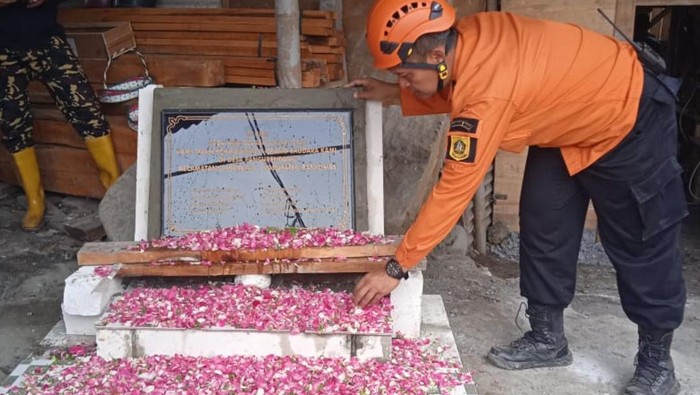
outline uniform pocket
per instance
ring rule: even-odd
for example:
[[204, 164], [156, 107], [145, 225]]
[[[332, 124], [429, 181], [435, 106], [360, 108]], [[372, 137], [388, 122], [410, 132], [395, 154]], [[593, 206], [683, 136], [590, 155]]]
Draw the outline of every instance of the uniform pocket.
[[670, 157], [658, 169], [645, 179], [632, 185], [631, 192], [638, 205], [639, 212], [643, 225], [642, 240], [646, 240], [682, 220], [688, 213], [684, 195], [683, 182], [681, 175], [682, 169], [675, 158]]

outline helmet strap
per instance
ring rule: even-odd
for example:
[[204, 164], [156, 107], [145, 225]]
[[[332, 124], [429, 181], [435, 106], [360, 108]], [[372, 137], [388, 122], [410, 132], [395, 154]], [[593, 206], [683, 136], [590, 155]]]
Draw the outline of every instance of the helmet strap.
[[[412, 69], [423, 69], [434, 70], [438, 73], [437, 89], [439, 93], [444, 89], [444, 82], [449, 76], [448, 67], [444, 60], [443, 60], [437, 64], [423, 63], [416, 63], [402, 62], [400, 67]], [[446, 39], [445, 48], [445, 54], [449, 53], [453, 48], [456, 34], [454, 29], [450, 29], [449, 33]]]

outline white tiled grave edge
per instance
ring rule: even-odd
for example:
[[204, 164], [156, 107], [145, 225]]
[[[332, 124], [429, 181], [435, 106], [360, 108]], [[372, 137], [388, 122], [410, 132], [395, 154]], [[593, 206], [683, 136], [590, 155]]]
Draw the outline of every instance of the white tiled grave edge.
[[274, 355], [278, 356], [297, 355], [308, 357], [335, 357], [348, 359], [354, 355], [361, 360], [391, 358], [391, 334], [308, 333], [298, 333], [244, 330], [232, 328], [210, 328], [194, 329], [131, 327], [107, 325], [97, 327], [96, 341], [97, 345], [97, 355], [105, 359], [118, 358], [131, 358], [155, 355], [181, 355], [202, 357], [242, 355], [247, 356], [259, 356]]
[[[459, 352], [453, 332], [450, 326], [448, 317], [441, 295], [423, 295], [422, 302], [422, 309], [423, 313], [422, 317], [421, 334], [421, 338], [427, 338], [431, 340], [431, 347], [443, 347], [438, 352], [445, 360], [457, 362], [463, 369]], [[473, 383], [468, 383], [463, 386], [452, 389], [449, 395], [477, 395], [476, 385]]]

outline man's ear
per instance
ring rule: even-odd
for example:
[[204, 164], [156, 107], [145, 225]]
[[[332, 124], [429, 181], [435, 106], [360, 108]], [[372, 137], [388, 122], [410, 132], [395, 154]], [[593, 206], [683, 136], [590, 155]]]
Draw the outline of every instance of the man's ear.
[[431, 51], [429, 55], [429, 59], [437, 64], [438, 64], [445, 61], [446, 57], [445, 48], [444, 46], [440, 46], [435, 48]]

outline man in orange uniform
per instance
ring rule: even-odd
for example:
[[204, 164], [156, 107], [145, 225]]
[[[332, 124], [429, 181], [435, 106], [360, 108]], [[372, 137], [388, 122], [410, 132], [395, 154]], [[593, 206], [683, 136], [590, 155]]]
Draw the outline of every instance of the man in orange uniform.
[[385, 270], [366, 274], [354, 290], [355, 303], [365, 307], [391, 292], [403, 277], [449, 233], [469, 203], [499, 148], [517, 153], [530, 146], [521, 196], [521, 294], [527, 298], [531, 331], [509, 345], [492, 348], [487, 358], [498, 367], [513, 369], [568, 365], [573, 361], [563, 329], [563, 310], [571, 303], [575, 287], [576, 265], [588, 202], [592, 200], [597, 213], [601, 240], [616, 270], [622, 306], [628, 317], [638, 325], [639, 347], [636, 370], [624, 394], [676, 394], [679, 390], [670, 354], [673, 330], [681, 324], [686, 297], [678, 246], [680, 221], [687, 214], [676, 150], [675, 92], [662, 83], [663, 77], [645, 70], [630, 45], [576, 26], [500, 13], [480, 13], [455, 22], [455, 10], [444, 1], [378, 0], [368, 19], [367, 40], [376, 68], [389, 70], [398, 76], [398, 85], [371, 79], [357, 79], [348, 85], [362, 88], [356, 97], [401, 103], [404, 115], [450, 113], [452, 118], [445, 146], [445, 161], [440, 178]]

